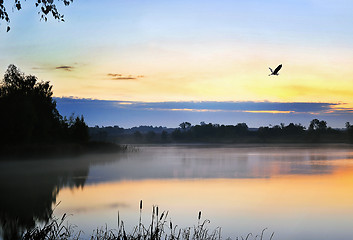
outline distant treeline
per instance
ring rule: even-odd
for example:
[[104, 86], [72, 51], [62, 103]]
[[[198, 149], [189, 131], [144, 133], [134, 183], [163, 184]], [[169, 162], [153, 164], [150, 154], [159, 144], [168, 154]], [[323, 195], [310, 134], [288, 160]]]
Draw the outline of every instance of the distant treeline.
[[103, 141], [107, 141], [125, 143], [213, 143], [353, 143], [353, 126], [347, 121], [345, 129], [334, 129], [327, 126], [327, 122], [323, 120], [313, 119], [307, 128], [300, 124], [291, 123], [287, 125], [283, 124], [273, 126], [250, 129], [246, 123], [239, 123], [235, 125], [224, 125], [202, 122], [198, 125], [193, 125], [188, 122], [181, 123], [178, 128], [172, 128], [145, 126], [136, 127], [129, 129], [121, 128], [117, 126], [111, 127], [95, 127], [89, 129], [91, 139]]

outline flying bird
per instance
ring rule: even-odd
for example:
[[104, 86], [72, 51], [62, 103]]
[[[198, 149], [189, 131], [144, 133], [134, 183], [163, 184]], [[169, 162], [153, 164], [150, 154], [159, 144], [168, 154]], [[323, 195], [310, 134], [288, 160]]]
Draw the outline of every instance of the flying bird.
[[269, 66], [269, 68], [271, 72], [271, 74], [269, 74], [269, 76], [274, 75], [280, 75], [278, 73], [281, 68], [282, 68], [282, 64], [281, 64], [274, 69], [276, 70], [272, 70]]

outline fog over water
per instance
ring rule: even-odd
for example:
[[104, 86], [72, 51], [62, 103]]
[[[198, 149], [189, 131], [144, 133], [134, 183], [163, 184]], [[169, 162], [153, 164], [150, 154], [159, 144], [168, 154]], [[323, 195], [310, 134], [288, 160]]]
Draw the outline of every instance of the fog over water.
[[143, 200], [143, 222], [149, 224], [152, 205], [158, 205], [161, 209], [169, 211], [169, 217], [173, 224], [182, 227], [197, 225], [197, 213], [201, 210], [203, 219], [210, 219], [209, 228], [222, 227], [223, 237], [245, 236], [250, 232], [258, 235], [263, 228], [269, 227], [268, 236], [273, 230], [277, 239], [349, 239], [352, 233], [353, 194], [351, 190], [353, 186], [353, 151], [349, 145], [319, 145], [310, 147], [301, 145], [169, 145], [136, 146], [139, 151], [119, 154], [87, 155], [74, 158], [15, 161], [0, 161], [0, 190], [3, 196], [0, 201], [0, 222], [2, 229], [2, 239], [9, 239], [37, 222], [46, 221], [55, 205], [60, 202], [54, 212], [58, 217], [65, 213], [70, 214], [69, 221], [85, 232], [84, 236], [88, 237], [95, 228], [106, 225], [110, 228], [116, 228], [118, 210], [128, 230], [137, 224], [139, 216], [138, 203]]

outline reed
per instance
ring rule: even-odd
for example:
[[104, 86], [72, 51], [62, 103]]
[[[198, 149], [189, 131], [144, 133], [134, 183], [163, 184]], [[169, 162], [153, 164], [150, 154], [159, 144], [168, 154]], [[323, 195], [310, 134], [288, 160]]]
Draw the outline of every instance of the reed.
[[76, 232], [75, 234], [76, 225], [69, 224], [66, 220], [67, 216], [65, 213], [60, 219], [56, 218], [53, 215], [50, 220], [42, 226], [37, 226], [32, 229], [28, 230], [22, 235], [22, 239], [25, 240], [55, 240], [62, 239], [60, 240], [73, 239], [80, 239], [81, 231]]
[[[53, 217], [43, 226], [37, 226], [21, 235], [23, 240], [52, 240], [56, 239], [67, 240], [89, 239], [94, 240], [221, 240], [222, 238], [220, 226], [211, 231], [207, 226], [210, 222], [208, 219], [202, 220], [201, 215], [203, 214], [199, 210], [196, 226], [181, 228], [167, 220], [168, 215], [168, 211], [163, 211], [159, 217], [159, 206], [153, 206], [152, 209], [151, 223], [145, 226], [142, 222], [142, 199], [140, 202], [140, 213], [138, 225], [133, 228], [131, 233], [126, 232], [123, 220], [120, 219], [120, 214], [118, 211], [117, 220], [117, 229], [108, 229], [107, 226], [95, 229], [90, 236], [82, 236], [82, 231], [75, 232], [77, 226], [70, 224], [66, 221], [67, 216], [65, 213], [60, 219]], [[264, 233], [267, 228], [262, 230], [260, 235], [253, 236], [250, 232], [246, 237], [236, 237], [235, 240], [264, 240]], [[268, 240], [272, 240], [274, 234], [273, 232]], [[227, 240], [232, 240], [228, 236]]]

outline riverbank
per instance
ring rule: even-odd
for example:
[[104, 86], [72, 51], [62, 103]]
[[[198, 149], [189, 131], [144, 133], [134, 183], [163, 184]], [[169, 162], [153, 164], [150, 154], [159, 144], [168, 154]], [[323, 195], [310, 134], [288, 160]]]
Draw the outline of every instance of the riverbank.
[[20, 159], [43, 158], [53, 158], [69, 156], [78, 156], [83, 154], [98, 153], [109, 153], [122, 152], [128, 149], [128, 145], [122, 145], [113, 143], [105, 142], [95, 142], [91, 142], [83, 143], [60, 143], [34, 144], [8, 145], [2, 145], [0, 148], [0, 160], [7, 159]]

